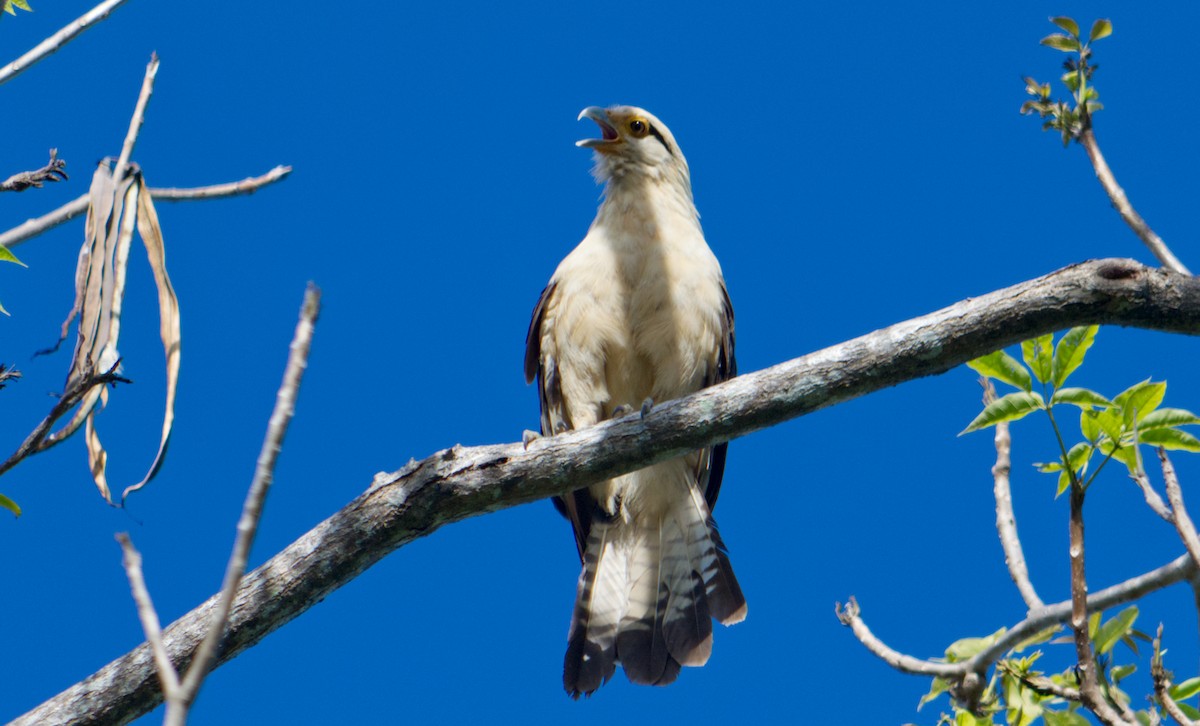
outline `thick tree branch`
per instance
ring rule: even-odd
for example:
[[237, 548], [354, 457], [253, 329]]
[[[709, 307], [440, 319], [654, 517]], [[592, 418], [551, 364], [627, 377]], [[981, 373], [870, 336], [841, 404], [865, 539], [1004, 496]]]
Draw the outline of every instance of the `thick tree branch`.
[[[200, 200], [251, 194], [261, 188], [286, 178], [293, 171], [291, 166], [277, 166], [265, 174], [257, 177], [250, 177], [240, 181], [193, 188], [149, 188], [150, 195], [155, 200], [178, 201]], [[11, 248], [72, 219], [86, 212], [90, 195], [85, 194], [40, 217], [28, 220], [0, 235], [0, 246]]]
[[1083, 146], [1089, 157], [1097, 177], [1114, 207], [1126, 223], [1166, 268], [1187, 275], [1191, 274], [1187, 267], [1174, 255], [1166, 244], [1150, 227], [1130, 203], [1123, 189], [1119, 186], [1098, 145], [1090, 123], [1077, 137], [1078, 142]]
[[23, 191], [31, 187], [36, 188], [41, 188], [45, 182], [56, 182], [68, 179], [65, 169], [66, 162], [57, 158], [57, 149], [51, 149], [48, 164], [37, 170], [19, 173], [12, 176], [0, 183], [0, 192], [18, 192]]
[[[649, 412], [534, 441], [527, 449], [520, 443], [444, 450], [393, 473], [377, 475], [368, 490], [242, 580], [218, 663], [232, 658], [334, 591], [394, 550], [451, 522], [562, 493], [919, 377], [940, 374], [970, 359], [1041, 333], [1086, 324], [1120, 324], [1188, 334], [1200, 334], [1200, 281], [1124, 259], [1084, 262], [1040, 278], [984, 295], [761, 371], [744, 375], [680, 400], [659, 404]], [[15, 721], [19, 724], [123, 723], [150, 710], [160, 699], [150, 651], [143, 645]], [[214, 605], [212, 598], [171, 625], [163, 635], [176, 668], [188, 665]], [[1186, 577], [1195, 568], [1187, 556], [1160, 572], [1151, 573], [1109, 590], [1136, 596]], [[1042, 627], [1067, 615], [1051, 606], [1030, 616], [1026, 622], [1044, 619]], [[1106, 590], [1089, 597], [1089, 606], [1108, 607], [1113, 595]]]
[[127, 0], [105, 0], [80, 17], [40, 43], [19, 58], [0, 69], [0, 84], [7, 82], [26, 70], [34, 64], [52, 54], [93, 25], [107, 18], [110, 13]]

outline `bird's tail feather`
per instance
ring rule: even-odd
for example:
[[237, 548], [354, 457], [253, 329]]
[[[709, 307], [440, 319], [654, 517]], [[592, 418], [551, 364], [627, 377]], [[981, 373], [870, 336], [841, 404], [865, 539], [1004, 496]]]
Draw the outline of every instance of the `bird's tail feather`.
[[692, 496], [684, 498], [656, 523], [628, 522], [595, 523], [589, 535], [564, 667], [564, 686], [573, 697], [593, 692], [611, 677], [619, 660], [631, 682], [663, 686], [677, 679], [681, 666], [705, 665], [712, 649], [712, 618], [726, 625], [741, 621], [746, 615], [746, 603], [707, 505], [699, 491], [692, 487]]
[[568, 647], [564, 661], [564, 687], [573, 698], [591, 694], [611, 678], [615, 670], [618, 625], [624, 613], [628, 593], [626, 561], [622, 553], [616, 553], [615, 526], [596, 523], [592, 527], [585, 550], [583, 566], [578, 585], [576, 602], [568, 637]]

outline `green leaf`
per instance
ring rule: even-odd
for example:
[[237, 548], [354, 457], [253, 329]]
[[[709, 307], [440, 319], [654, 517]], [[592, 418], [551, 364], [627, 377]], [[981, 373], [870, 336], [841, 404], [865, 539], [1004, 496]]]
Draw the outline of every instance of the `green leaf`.
[[1077, 92], [1080, 86], [1081, 80], [1079, 73], [1072, 70], [1063, 74], [1060, 79], [1067, 88], [1073, 93]]
[[1052, 369], [1052, 333], [1022, 342], [1023, 359], [1039, 382], [1045, 383], [1050, 380]]
[[1200, 452], [1200, 440], [1191, 434], [1177, 429], [1167, 428], [1160, 428], [1147, 431], [1139, 431], [1140, 443], [1146, 444], [1171, 450], [1182, 450], [1192, 452]]
[[1112, 441], [1106, 439], [1100, 443], [1100, 449], [1101, 453], [1107, 456], [1111, 453], [1111, 458], [1124, 463], [1131, 474], [1137, 472], [1137, 457], [1135, 448], [1132, 446], [1122, 446], [1116, 449]]
[[1076, 712], [1072, 711], [1050, 711], [1048, 710], [1043, 713], [1044, 722], [1046, 726], [1091, 726], [1091, 722]]
[[1200, 709], [1185, 703], [1178, 703], [1176, 704], [1185, 715], [1190, 719], [1194, 721], [1196, 720], [1200, 720]]
[[1136, 665], [1130, 664], [1125, 665], [1115, 666], [1110, 671], [1110, 678], [1113, 683], [1118, 683], [1125, 678], [1134, 673], [1137, 669]]
[[1138, 422], [1157, 408], [1164, 398], [1166, 389], [1166, 382], [1153, 383], [1148, 379], [1131, 387], [1117, 396], [1113, 401], [1121, 409], [1126, 430], [1131, 429], [1135, 415]]
[[28, 266], [19, 260], [10, 250], [2, 245], [0, 245], [0, 261], [5, 261], [15, 263], [24, 267]]
[[19, 517], [22, 513], [20, 507], [12, 500], [4, 495], [0, 494], [0, 506], [12, 512], [15, 516]]
[[1060, 51], [1067, 52], [1074, 52], [1080, 50], [1080, 44], [1078, 40], [1061, 34], [1051, 34], [1040, 41], [1041, 44]]
[[988, 405], [984, 409], [959, 435], [961, 435], [1000, 423], [1020, 419], [1034, 411], [1045, 408], [1044, 400], [1039, 394], [1021, 391], [1005, 395]]
[[1055, 462], [1035, 463], [1034, 466], [1042, 473], [1051, 473], [1063, 471], [1064, 467], [1060, 460]]
[[1032, 380], [1029, 372], [1021, 363], [1004, 351], [997, 351], [990, 354], [968, 362], [967, 366], [981, 375], [997, 380], [1028, 392], [1032, 390]]
[[967, 660], [991, 646], [1006, 632], [1006, 628], [1002, 628], [996, 632], [986, 637], [977, 637], [960, 639], [949, 646], [945, 652], [946, 660], [951, 663]]
[[1100, 436], [1101, 430], [1097, 421], [1098, 414], [1095, 410], [1083, 409], [1080, 414], [1080, 424], [1081, 432], [1085, 439], [1092, 443], [1096, 443]]
[[1191, 412], [1186, 410], [1174, 408], [1161, 408], [1153, 411], [1145, 416], [1138, 424], [1139, 432], [1158, 428], [1200, 424], [1200, 418]]
[[1080, 32], [1078, 24], [1072, 18], [1064, 16], [1050, 17], [1050, 21], [1075, 38], [1079, 37]]
[[1130, 606], [1122, 611], [1099, 627], [1095, 635], [1095, 649], [1097, 654], [1108, 653], [1124, 635], [1128, 633], [1137, 617], [1139, 612], [1137, 606]]
[[1169, 689], [1169, 693], [1173, 700], [1179, 701], [1188, 699], [1200, 692], [1200, 677], [1193, 677], [1174, 685]]
[[1078, 471], [1084, 469], [1094, 450], [1090, 444], [1083, 442], [1075, 445], [1068, 451], [1067, 458], [1067, 462], [1071, 469]]
[[1055, 349], [1052, 365], [1053, 382], [1055, 387], [1061, 387], [1071, 373], [1081, 365], [1087, 352], [1092, 346], [1099, 326], [1089, 326], [1072, 328], [1060, 339]]
[[[1013, 647], [1013, 652], [1019, 653], [1028, 648], [1037, 645], [1047, 642], [1061, 631], [1062, 625], [1055, 624], [1033, 634]], [[1034, 655], [1039, 655], [1036, 651]]]
[[1082, 388], [1063, 388], [1055, 391], [1051, 398], [1051, 406], [1061, 403], [1075, 405], [1086, 410], [1093, 407], [1108, 408], [1115, 404], [1094, 391]]
[[941, 678], [935, 677], [932, 682], [930, 690], [919, 701], [917, 709], [918, 711], [927, 703], [935, 699], [949, 690], [949, 686], [948, 682]]
[[1107, 19], [1097, 19], [1093, 24], [1089, 36], [1089, 42], [1093, 42], [1100, 39], [1107, 37], [1113, 33], [1113, 26], [1111, 21]]
[[1114, 407], [1096, 412], [1095, 419], [1096, 424], [1103, 433], [1112, 441], [1119, 442], [1123, 435], [1125, 430], [1123, 417], [1120, 410]]
[[1064, 469], [1062, 469], [1058, 479], [1055, 497], [1061, 496], [1069, 487], [1071, 482], [1069, 473]]

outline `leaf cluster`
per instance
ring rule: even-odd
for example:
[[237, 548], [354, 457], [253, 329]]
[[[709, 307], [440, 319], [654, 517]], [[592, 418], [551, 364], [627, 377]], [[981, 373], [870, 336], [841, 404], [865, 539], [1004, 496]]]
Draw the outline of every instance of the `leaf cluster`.
[[[1166, 392], [1167, 382], [1142, 381], [1109, 398], [1089, 389], [1065, 386], [1069, 377], [1082, 363], [1095, 338], [1097, 326], [1072, 328], [1054, 345], [1052, 333], [1022, 342], [1022, 363], [1004, 351], [998, 351], [970, 362], [968, 366], [985, 377], [1011, 385], [1019, 389], [988, 404], [962, 433], [966, 433], [1022, 418], [1037, 410], [1047, 412], [1057, 437], [1060, 450], [1058, 460], [1036, 465], [1041, 472], [1058, 474], [1058, 495], [1073, 485], [1087, 489], [1104, 466], [1113, 458], [1125, 464], [1131, 474], [1141, 470], [1138, 446], [1144, 444], [1168, 449], [1200, 452], [1200, 439], [1178, 427], [1200, 424], [1200, 417], [1184, 409], [1160, 408]], [[1079, 441], [1068, 448], [1055, 415], [1055, 408], [1064, 405], [1079, 409]], [[1034, 390], [1035, 381], [1040, 385], [1042, 392]], [[1099, 456], [1099, 465], [1091, 467]]]
[[1043, 130], [1055, 129], [1061, 133], [1063, 143], [1066, 147], [1072, 139], [1077, 139], [1090, 125], [1091, 114], [1102, 109], [1098, 92], [1091, 82], [1092, 75], [1099, 67], [1091, 62], [1091, 43], [1111, 35], [1113, 27], [1109, 19], [1099, 19], [1094, 22], [1086, 40], [1081, 36], [1079, 25], [1071, 17], [1051, 17], [1051, 22], [1066, 32], [1049, 34], [1039, 42], [1043, 45], [1072, 55], [1064, 63], [1065, 72], [1060, 79], [1071, 93], [1071, 102], [1051, 98], [1051, 87], [1049, 83], [1040, 83], [1031, 77], [1025, 77], [1026, 91], [1034, 99], [1025, 101], [1021, 107], [1021, 114], [1036, 114], [1043, 119]]
[[[1090, 722], [1081, 712], [1079, 703], [1063, 696], [1079, 688], [1077, 673], [1073, 666], [1054, 674], [1035, 669], [1035, 664], [1045, 655], [1041, 649], [1025, 654], [1032, 646], [1067, 644], [1074, 642], [1070, 635], [1059, 637], [1064, 627], [1056, 624], [1018, 644], [999, 660], [978, 707], [972, 711], [953, 701], [951, 714], [942, 714], [938, 725], [969, 726], [994, 725], [998, 719], [1011, 726], [1031, 726], [1041, 719], [1046, 726], [1090, 726]], [[1103, 664], [1112, 661], [1117, 644], [1124, 643], [1135, 656], [1139, 654], [1137, 640], [1151, 642], [1150, 636], [1133, 628], [1139, 613], [1137, 606], [1130, 606], [1105, 621], [1101, 612], [1093, 613], [1089, 619], [1089, 631], [1097, 654]], [[988, 649], [1006, 633], [1004, 628], [989, 636], [962, 639], [950, 645], [945, 652], [944, 662], [960, 662]], [[1110, 700], [1128, 705], [1131, 699], [1119, 686], [1121, 681], [1136, 671], [1136, 664], [1105, 666], [1102, 682], [1105, 695]], [[941, 678], [934, 678], [929, 692], [921, 698], [918, 708], [952, 690], [951, 684]], [[1170, 689], [1172, 694], [1187, 699], [1200, 691], [1200, 679], [1190, 679]], [[1148, 724], [1152, 721], [1149, 711], [1140, 711], [1135, 714], [1140, 723]]]

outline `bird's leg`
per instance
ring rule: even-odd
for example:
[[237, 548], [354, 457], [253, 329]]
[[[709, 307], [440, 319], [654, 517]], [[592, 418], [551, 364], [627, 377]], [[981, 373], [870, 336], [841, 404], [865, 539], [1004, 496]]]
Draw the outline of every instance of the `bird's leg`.
[[648, 397], [644, 399], [641, 405], [640, 412], [641, 417], [645, 418], [653, 407], [654, 405], [654, 401], [652, 397]]

